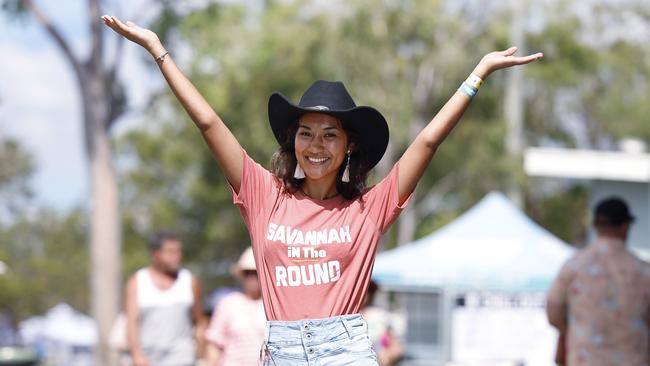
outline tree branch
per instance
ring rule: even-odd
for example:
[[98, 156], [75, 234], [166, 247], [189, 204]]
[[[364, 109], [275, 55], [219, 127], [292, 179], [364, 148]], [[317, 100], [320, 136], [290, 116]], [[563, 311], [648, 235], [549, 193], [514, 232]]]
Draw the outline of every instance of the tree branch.
[[123, 86], [117, 78], [115, 69], [112, 69], [107, 76], [107, 84], [109, 91], [110, 100], [108, 106], [109, 109], [108, 114], [108, 118], [106, 122], [106, 129], [110, 130], [119, 117], [125, 112], [127, 103], [125, 91]]
[[[107, 123], [107, 129], [110, 129], [117, 119], [120, 116], [127, 110], [127, 97], [123, 85], [119, 82], [118, 77], [119, 71], [122, 64], [124, 45], [126, 42], [126, 37], [117, 37], [115, 51], [112, 64], [109, 69], [107, 75], [108, 80], [107, 81], [110, 87], [110, 94], [111, 98], [109, 106], [109, 115]], [[136, 16], [144, 14], [147, 8], [151, 7], [151, 4], [143, 4], [140, 8], [133, 13]], [[137, 24], [141, 24], [141, 19], [131, 19]], [[129, 19], [126, 17], [120, 16], [120, 18]]]
[[116, 76], [118, 72], [121, 65], [122, 58], [124, 45], [126, 38], [124, 37], [118, 37], [116, 46], [115, 51], [115, 55], [113, 61], [113, 63], [110, 69], [110, 74], [114, 75]]
[[89, 25], [92, 41], [92, 47], [89, 62], [93, 64], [93, 69], [97, 71], [103, 70], [103, 48], [104, 44], [102, 34], [102, 25], [100, 21], [101, 11], [99, 0], [88, 0], [89, 16]]
[[[115, 55], [113, 59], [113, 63], [110, 69], [110, 73], [117, 76], [121, 64], [124, 45], [126, 41], [126, 37], [117, 37], [115, 52]], [[144, 14], [147, 8], [151, 7], [152, 4], [144, 3], [133, 13], [137, 16], [138, 15]], [[139, 19], [131, 19], [137, 24], [141, 25]], [[118, 18], [128, 19], [127, 17], [121, 16], [124, 14], [118, 14]]]
[[84, 69], [82, 64], [74, 55], [67, 41], [65, 40], [60, 32], [38, 7], [34, 4], [32, 0], [24, 0], [24, 4], [28, 10], [34, 17], [41, 26], [42, 26], [64, 54], [64, 55], [72, 67], [79, 81], [83, 80]]

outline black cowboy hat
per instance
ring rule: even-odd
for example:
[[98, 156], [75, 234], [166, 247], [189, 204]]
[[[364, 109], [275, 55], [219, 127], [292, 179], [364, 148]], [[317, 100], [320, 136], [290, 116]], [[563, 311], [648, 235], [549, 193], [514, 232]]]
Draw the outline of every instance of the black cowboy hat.
[[376, 109], [366, 106], [357, 106], [341, 81], [332, 82], [319, 80], [311, 85], [302, 96], [298, 105], [293, 104], [285, 96], [278, 92], [273, 93], [269, 100], [268, 111], [270, 124], [276, 139], [280, 144], [284, 144], [288, 138], [289, 128], [303, 114], [310, 112], [324, 113], [338, 118], [346, 128], [355, 131], [359, 139], [357, 148], [368, 162], [370, 168], [374, 167], [382, 158], [386, 150], [389, 138], [389, 132], [386, 120]]

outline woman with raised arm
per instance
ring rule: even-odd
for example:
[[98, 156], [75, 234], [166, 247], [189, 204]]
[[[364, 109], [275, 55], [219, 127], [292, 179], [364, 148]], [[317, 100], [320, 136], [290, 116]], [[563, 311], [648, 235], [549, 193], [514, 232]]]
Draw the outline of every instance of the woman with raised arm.
[[377, 365], [365, 322], [358, 313], [370, 279], [378, 240], [399, 215], [439, 146], [457, 123], [486, 77], [495, 70], [528, 63], [542, 57], [541, 53], [520, 57], [514, 56], [515, 47], [485, 55], [464, 83], [414, 140], [386, 177], [372, 188], [365, 187], [367, 174], [382, 158], [389, 140], [388, 126], [383, 116], [374, 108], [356, 105], [341, 82], [316, 81], [306, 91], [297, 105], [278, 92], [270, 96], [268, 108], [271, 129], [280, 146], [272, 159], [272, 170], [268, 171], [250, 158], [228, 128], [178, 68], [155, 34], [130, 22], [124, 23], [112, 16], [102, 16], [105, 24], [126, 38], [142, 46], [155, 58], [172, 91], [200, 130], [210, 150], [225, 175], [249, 231], [261, 284], [267, 323], [267, 336], [261, 352], [264, 365]]

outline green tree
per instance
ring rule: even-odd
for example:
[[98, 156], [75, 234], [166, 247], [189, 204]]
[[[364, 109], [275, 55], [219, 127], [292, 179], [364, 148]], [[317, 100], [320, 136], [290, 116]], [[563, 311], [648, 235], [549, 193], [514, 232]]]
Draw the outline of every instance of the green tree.
[[28, 180], [35, 169], [30, 155], [15, 139], [3, 138], [0, 142], [0, 203], [2, 201], [0, 227], [0, 260], [7, 265], [6, 273], [0, 277], [0, 311], [8, 315], [15, 321], [22, 320], [29, 316], [39, 314], [60, 302], [67, 302], [79, 309], [88, 310], [88, 282], [78, 280], [87, 276], [88, 266], [87, 256], [88, 252], [83, 235], [86, 225], [82, 212], [76, 211], [66, 214], [62, 214], [47, 209], [35, 208]]
[[[260, 13], [240, 5], [217, 3], [179, 16], [165, 15], [160, 30], [172, 32], [192, 54], [183, 66], [189, 77], [228, 124], [251, 156], [266, 167], [276, 146], [268, 125], [266, 109], [269, 94], [278, 89], [295, 101], [314, 79], [344, 80], [358, 104], [374, 105], [387, 117], [391, 130], [391, 144], [373, 179], [384, 176], [415, 135], [451, 95], [484, 52], [508, 47], [509, 10], [497, 6], [475, 7], [473, 2], [423, 1], [400, 2], [360, 0], [320, 9], [314, 1], [267, 2]], [[235, 258], [249, 239], [218, 169], [191, 123], [168, 93], [157, 97], [147, 118], [147, 128], [132, 132], [120, 142], [120, 153], [134, 164], [123, 170], [126, 229], [139, 244], [157, 226], [177, 227], [188, 243], [188, 260], [197, 264], [205, 278], [227, 274], [227, 262]], [[647, 62], [626, 66], [625, 56], [648, 60], [642, 49], [626, 39], [604, 47], [584, 41], [586, 27], [568, 6], [576, 2], [568, 1], [541, 6], [546, 13], [563, 15], [545, 18], [540, 30], [526, 32], [528, 49], [545, 51], [545, 61], [524, 70], [525, 140], [528, 145], [558, 144], [577, 147], [583, 141], [599, 142], [628, 134], [647, 136], [647, 130], [638, 122], [647, 107], [642, 102], [644, 82], [620, 95], [626, 85], [636, 85], [633, 75], [647, 77]], [[505, 76], [496, 74], [485, 84], [458, 128], [443, 145], [424, 176], [409, 207], [386, 239], [386, 248], [424, 235], [452, 220], [489, 191], [506, 187], [513, 177], [523, 184], [527, 213], [564, 240], [577, 243], [583, 235], [587, 196], [585, 187], [573, 186], [548, 191], [536, 180], [526, 178], [519, 163], [511, 159], [504, 149], [505, 125], [503, 110]], [[599, 128], [571, 128], [572, 114], [584, 121], [597, 120]], [[604, 9], [610, 14], [618, 14], [621, 9]], [[614, 81], [606, 78], [613, 73], [620, 76]], [[609, 122], [619, 113], [618, 124]]]
[[112, 157], [112, 147], [109, 132], [125, 109], [126, 101], [122, 82], [117, 77], [122, 51], [122, 40], [118, 42], [112, 63], [107, 63], [105, 56], [105, 38], [100, 19], [102, 4], [101, 0], [86, 0], [87, 10], [86, 15], [90, 48], [87, 56], [80, 57], [74, 52], [72, 43], [65, 35], [53, 19], [33, 0], [0, 0], [0, 4], [5, 12], [18, 16], [27, 16], [38, 24], [59, 51], [72, 71], [78, 85], [83, 119], [84, 144], [90, 173], [90, 195], [89, 199], [90, 223], [88, 230], [88, 239], [90, 243], [90, 268], [92, 314], [98, 324], [99, 334], [99, 341], [96, 354], [96, 364], [101, 365], [110, 364], [107, 342], [108, 333], [118, 311], [120, 280], [119, 274], [121, 239], [117, 183]]
[[0, 278], [0, 308], [16, 321], [35, 315], [40, 314], [59, 303], [65, 302], [82, 311], [89, 311], [89, 284], [85, 279], [89, 270], [88, 249], [85, 238], [87, 227], [84, 214], [78, 210], [65, 215], [47, 209], [37, 209], [39, 211], [18, 217], [10, 224], [0, 228], [0, 259], [8, 265], [8, 272]]
[[32, 192], [28, 184], [28, 181], [34, 169], [33, 162], [31, 157], [16, 140], [9, 138], [2, 138], [0, 141], [0, 201], [2, 204], [0, 207], [0, 225], [7, 222], [14, 216], [20, 214], [25, 202], [31, 197]]
[[[592, 149], [617, 150], [617, 143], [621, 138], [634, 137], [650, 143], [647, 119], [650, 111], [647, 101], [650, 91], [650, 54], [643, 37], [636, 37], [650, 26], [647, 8], [641, 1], [593, 4], [590, 8], [576, 7], [577, 1], [564, 1], [548, 4], [543, 11], [551, 15], [542, 30], [529, 36], [530, 47], [545, 51], [544, 62], [529, 71], [533, 84], [534, 101], [527, 111], [527, 139], [530, 145], [554, 145]], [[536, 219], [568, 242], [580, 243], [585, 241], [588, 206], [588, 188], [577, 183], [563, 185], [550, 196], [548, 187], [542, 180], [530, 179], [527, 183], [529, 213]], [[641, 28], [640, 33], [630, 32], [629, 23]]]
[[[277, 145], [268, 126], [266, 108], [269, 94], [279, 89], [296, 101], [307, 85], [319, 78], [344, 80], [359, 104], [376, 105], [386, 116], [391, 126], [392, 142], [384, 162], [378, 168], [377, 177], [382, 177], [401, 154], [415, 134], [438, 110], [484, 53], [507, 45], [499, 38], [476, 37], [492, 24], [486, 23], [465, 30], [457, 19], [464, 15], [478, 18], [479, 14], [444, 14], [460, 10], [447, 10], [441, 2], [415, 1], [398, 6], [389, 2], [356, 1], [347, 5], [351, 11], [333, 14], [313, 8], [313, 3], [305, 1], [292, 3], [268, 3], [263, 13], [250, 13], [242, 6], [214, 4], [188, 15], [173, 27], [192, 50], [192, 57], [185, 69], [191, 79], [231, 128], [249, 154], [266, 166]], [[235, 257], [248, 242], [248, 236], [216, 165], [202, 143], [198, 133], [169, 95], [163, 95], [155, 103], [152, 112], [148, 117], [155, 125], [131, 133], [120, 142], [120, 153], [136, 162], [123, 171], [124, 197], [127, 224], [140, 238], [157, 226], [178, 226], [189, 244], [189, 260], [203, 259], [205, 275], [226, 274], [226, 262]], [[438, 209], [443, 196], [460, 198], [462, 209], [488, 191], [501, 186], [512, 168], [503, 152], [503, 127], [498, 105], [502, 80], [497, 77], [486, 86], [460, 127], [440, 151], [423, 180], [412, 203], [414, 216], [399, 221], [421, 225], [413, 227], [399, 226], [393, 237], [393, 244], [401, 231], [409, 231], [403, 238], [412, 238], [417, 229], [428, 230], [439, 224], [431, 219], [433, 210]], [[462, 58], [467, 48], [479, 50], [472, 58]], [[171, 117], [164, 107], [169, 105], [175, 110]], [[472, 180], [472, 186], [458, 184]], [[218, 259], [207, 264], [205, 258]]]

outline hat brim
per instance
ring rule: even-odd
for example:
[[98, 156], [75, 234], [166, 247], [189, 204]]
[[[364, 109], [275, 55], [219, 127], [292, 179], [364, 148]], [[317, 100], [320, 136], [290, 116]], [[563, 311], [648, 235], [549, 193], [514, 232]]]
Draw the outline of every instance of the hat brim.
[[274, 135], [280, 146], [286, 142], [290, 126], [297, 121], [300, 116], [306, 113], [324, 113], [338, 118], [346, 127], [355, 131], [360, 141], [358, 148], [363, 155], [371, 169], [381, 160], [386, 150], [389, 139], [389, 131], [387, 122], [381, 113], [372, 107], [360, 106], [345, 110], [324, 110], [313, 108], [304, 108], [292, 103], [282, 93], [276, 92], [270, 96], [268, 108], [269, 121]]
[[231, 275], [234, 277], [239, 278], [243, 278], [243, 276], [244, 272], [249, 271], [253, 271], [257, 272], [257, 268], [244, 268], [235, 263], [231, 266], [230, 271]]

